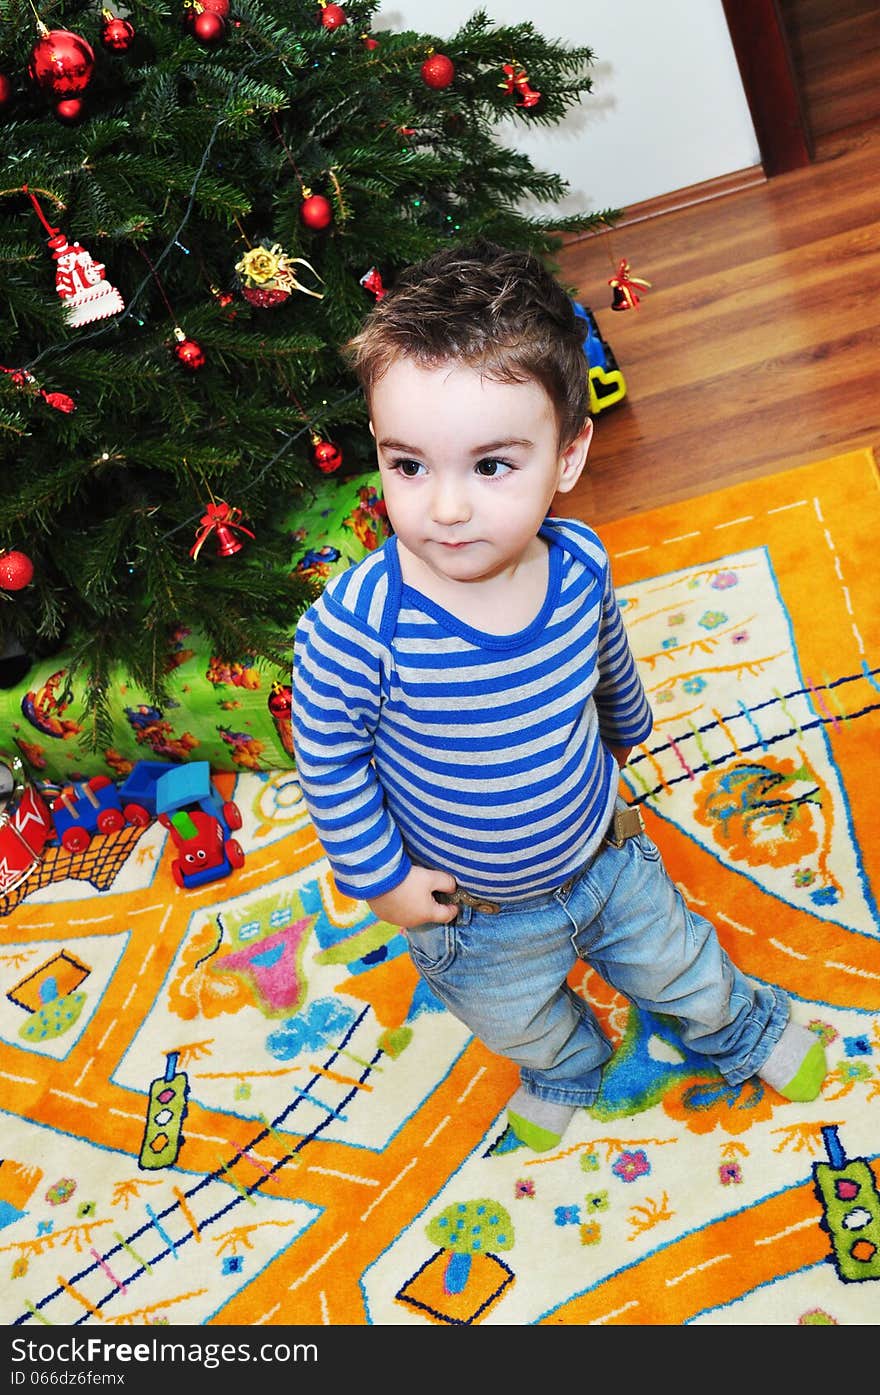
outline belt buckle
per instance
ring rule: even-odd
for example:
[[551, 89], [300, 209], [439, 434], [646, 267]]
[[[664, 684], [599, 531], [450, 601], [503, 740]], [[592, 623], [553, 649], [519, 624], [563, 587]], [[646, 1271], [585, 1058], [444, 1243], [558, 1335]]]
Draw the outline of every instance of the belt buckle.
[[607, 837], [607, 841], [616, 848], [620, 848], [626, 840], [639, 834], [644, 831], [644, 825], [640, 809], [634, 806], [628, 806], [616, 809]]
[[432, 893], [435, 900], [443, 904], [465, 905], [486, 914], [498, 914], [501, 908], [499, 904], [477, 896], [460, 887], [456, 887], [455, 891], [451, 893], [436, 891]]

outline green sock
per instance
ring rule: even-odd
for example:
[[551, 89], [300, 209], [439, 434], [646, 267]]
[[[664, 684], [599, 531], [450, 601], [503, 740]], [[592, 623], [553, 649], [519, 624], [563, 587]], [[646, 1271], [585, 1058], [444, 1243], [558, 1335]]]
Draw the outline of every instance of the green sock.
[[787, 1099], [798, 1102], [808, 1102], [818, 1097], [827, 1072], [827, 1061], [822, 1043], [817, 1040], [807, 1053], [795, 1075], [778, 1091]]
[[558, 1146], [567, 1127], [575, 1112], [574, 1107], [541, 1100], [520, 1087], [510, 1101], [507, 1110], [508, 1123], [515, 1136], [534, 1151], [544, 1152]]
[[809, 1102], [818, 1096], [828, 1069], [823, 1044], [814, 1033], [790, 1020], [767, 1060], [757, 1073], [779, 1093], [791, 1101]]

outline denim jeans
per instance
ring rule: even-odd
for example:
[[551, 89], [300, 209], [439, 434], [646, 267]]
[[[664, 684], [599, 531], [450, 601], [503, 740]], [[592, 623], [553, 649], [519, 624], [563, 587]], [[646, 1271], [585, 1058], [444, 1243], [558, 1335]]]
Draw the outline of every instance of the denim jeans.
[[605, 845], [575, 877], [554, 892], [503, 904], [496, 915], [461, 905], [452, 924], [427, 923], [404, 931], [414, 965], [437, 996], [489, 1049], [518, 1063], [523, 1088], [540, 1099], [587, 1108], [597, 1099], [603, 1064], [613, 1052], [589, 1005], [565, 982], [577, 958], [591, 964], [601, 977], [644, 1010], [677, 1017], [682, 1043], [705, 1056], [734, 1087], [757, 1072], [778, 1040], [789, 1018], [789, 1000], [780, 989], [751, 981], [735, 965], [719, 943], [713, 924], [689, 909], [664, 868], [659, 850], [644, 832], [615, 847]]

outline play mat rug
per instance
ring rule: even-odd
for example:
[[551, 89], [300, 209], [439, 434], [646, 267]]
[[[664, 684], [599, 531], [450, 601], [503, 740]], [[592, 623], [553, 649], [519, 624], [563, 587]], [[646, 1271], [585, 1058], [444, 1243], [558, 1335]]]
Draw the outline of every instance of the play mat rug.
[[336, 891], [291, 770], [225, 772], [216, 781], [241, 810], [244, 865], [214, 884], [178, 889], [170, 875], [171, 845], [158, 823], [111, 833], [53, 865], [53, 878], [0, 908], [0, 1321], [34, 1336], [65, 1325], [100, 1332], [147, 1326], [395, 1326], [413, 1329], [546, 1325], [876, 1325], [880, 1311], [880, 938], [878, 932], [879, 507], [874, 458], [859, 451], [602, 527], [627, 625], [656, 714], [656, 728], [622, 777], [684, 896], [716, 922], [722, 939], [747, 973], [783, 985], [827, 1048], [831, 1072], [816, 1102], [791, 1104], [755, 1079], [734, 1090], [680, 1047], [672, 1021], [639, 1013], [586, 969], [572, 975], [574, 990], [590, 997], [616, 1045], [596, 1107], [578, 1114], [558, 1151], [537, 1155], [517, 1144], [504, 1125], [515, 1069], [478, 1045], [418, 980], [397, 931]]

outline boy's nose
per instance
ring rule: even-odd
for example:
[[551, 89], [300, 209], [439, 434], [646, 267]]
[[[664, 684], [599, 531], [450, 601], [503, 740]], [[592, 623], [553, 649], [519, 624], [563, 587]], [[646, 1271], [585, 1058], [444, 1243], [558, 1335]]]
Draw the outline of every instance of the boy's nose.
[[456, 481], [445, 481], [436, 485], [432, 497], [432, 514], [434, 521], [446, 525], [450, 525], [464, 521], [470, 516], [470, 510], [465, 489]]

